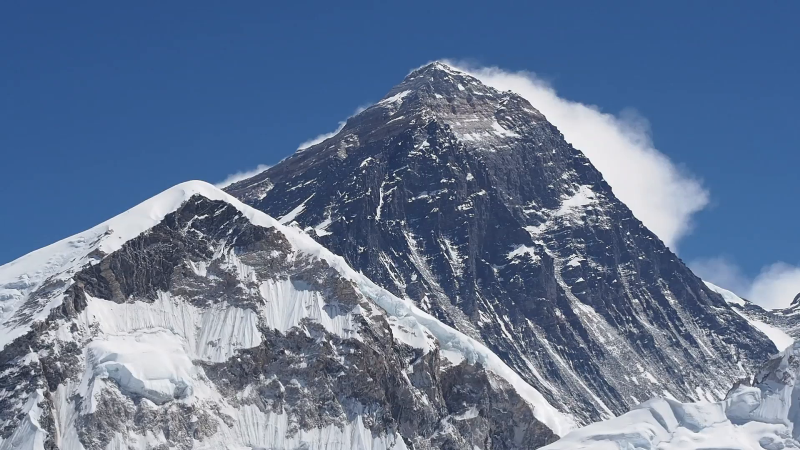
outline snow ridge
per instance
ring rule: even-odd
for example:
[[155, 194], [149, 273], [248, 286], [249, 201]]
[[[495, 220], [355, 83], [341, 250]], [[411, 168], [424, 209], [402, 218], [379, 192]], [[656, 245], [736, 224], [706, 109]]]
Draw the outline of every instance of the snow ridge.
[[[398, 298], [349, 267], [342, 258], [330, 252], [298, 228], [283, 224], [205, 182], [191, 181], [180, 184], [93, 228], [27, 255], [0, 268], [0, 286], [13, 293], [4, 304], [1, 334], [4, 338], [3, 347], [32, 328], [33, 322], [47, 316], [60, 302], [62, 295], [54, 295], [52, 301], [39, 305], [36, 314], [23, 321], [13, 321], [32, 299], [31, 293], [55, 277], [66, 281], [80, 269], [94, 262], [98, 251], [107, 254], [120, 249], [124, 243], [153, 227], [195, 195], [230, 204], [254, 225], [277, 230], [288, 240], [294, 250], [314, 259], [324, 261], [344, 278], [355, 283], [362, 292], [386, 312], [396, 339], [429, 352], [438, 346], [448, 354], [457, 354], [471, 363], [479, 363], [512, 385], [521, 397], [533, 407], [533, 415], [559, 436], [574, 428], [574, 420], [548, 403], [542, 395], [482, 344], [449, 327], [418, 308], [410, 300]], [[138, 302], [122, 304], [91, 298], [82, 314], [84, 323], [96, 322], [101, 324], [102, 336], [89, 347], [89, 365], [81, 390], [88, 396], [107, 380], [113, 380], [121, 389], [141, 396], [157, 404], [174, 399], [190, 399], [192, 392], [202, 391], [213, 397], [201, 374], [194, 371], [190, 360], [220, 361], [229, 358], [236, 349], [255, 347], [260, 342], [253, 312], [222, 304], [213, 315], [225, 318], [225, 324], [213, 321], [202, 312], [162, 294], [152, 305]], [[263, 315], [285, 317], [291, 321], [269, 324], [276, 329], [284, 332], [306, 317], [319, 322], [328, 330], [344, 337], [350, 336], [353, 328], [347, 315], [325, 321], [327, 315], [319, 313], [319, 301], [312, 296], [285, 303], [284, 297], [302, 292], [279, 283], [260, 287], [262, 297], [276, 299], [267, 303], [271, 309], [293, 304], [307, 306], [294, 311], [274, 310]], [[204, 276], [206, 269], [203, 265], [191, 265], [196, 275]], [[158, 337], [158, 341], [175, 345], [154, 345], [153, 337]], [[69, 330], [59, 330], [60, 336], [68, 339]], [[213, 351], [207, 350], [206, 342], [214, 342]], [[176, 357], [179, 348], [189, 349]], [[172, 367], [157, 362], [171, 361]], [[374, 448], [371, 444], [361, 448]]]

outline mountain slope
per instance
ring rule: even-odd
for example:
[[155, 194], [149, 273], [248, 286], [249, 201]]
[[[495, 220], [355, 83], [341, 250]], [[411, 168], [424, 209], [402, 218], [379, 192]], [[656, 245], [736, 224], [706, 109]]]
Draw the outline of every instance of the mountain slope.
[[728, 385], [776, 351], [772, 343], [710, 290], [620, 202], [588, 159], [570, 145], [539, 111], [518, 95], [489, 88], [476, 79], [438, 62], [415, 70], [378, 103], [349, 119], [338, 135], [302, 150], [262, 173], [228, 187], [227, 192], [286, 223], [301, 227], [355, 268], [398, 296], [411, 298], [422, 309], [489, 346], [553, 404], [587, 422], [619, 414], [644, 399], [665, 392], [683, 400], [724, 396]]
[[550, 442], [573, 426], [571, 418], [556, 411], [543, 397], [485, 347], [379, 287], [298, 230], [284, 226], [204, 182], [189, 182], [175, 187], [94, 228], [30, 254], [0, 268], [2, 311], [0, 354], [0, 449], [5, 449], [286, 448], [367, 449], [436, 448], [534, 448]]

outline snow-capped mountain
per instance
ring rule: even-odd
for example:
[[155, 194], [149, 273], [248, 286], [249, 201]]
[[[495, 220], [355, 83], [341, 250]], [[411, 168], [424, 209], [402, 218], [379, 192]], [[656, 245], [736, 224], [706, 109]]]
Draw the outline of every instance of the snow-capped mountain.
[[558, 411], [488, 348], [381, 288], [299, 230], [284, 225], [204, 182], [189, 182], [177, 186], [104, 223], [0, 267], [0, 449], [318, 449], [487, 449], [535, 448], [551, 442], [574, 426], [573, 418]]
[[349, 119], [337, 135], [302, 150], [260, 174], [227, 187], [228, 193], [286, 223], [300, 227], [363, 274], [399, 297], [412, 299], [420, 308], [488, 346], [555, 406], [586, 423], [619, 414], [655, 395], [670, 395], [681, 400], [722, 399], [730, 385], [777, 351], [769, 339], [733, 310], [698, 278], [616, 198], [602, 176], [579, 150], [573, 148], [539, 111], [520, 96], [487, 87], [474, 78], [441, 63], [432, 63], [413, 72], [376, 104]]
[[800, 375], [800, 340], [790, 345], [781, 353], [772, 357], [752, 379], [735, 384], [723, 401], [713, 402], [682, 403], [670, 398], [655, 398], [635, 407], [632, 411], [607, 421], [596, 423], [574, 431], [552, 445], [546, 446], [545, 450], [609, 450], [613, 449], [670, 450], [718, 449], [735, 450], [777, 450], [800, 449], [800, 416], [798, 412], [800, 397], [798, 382]]

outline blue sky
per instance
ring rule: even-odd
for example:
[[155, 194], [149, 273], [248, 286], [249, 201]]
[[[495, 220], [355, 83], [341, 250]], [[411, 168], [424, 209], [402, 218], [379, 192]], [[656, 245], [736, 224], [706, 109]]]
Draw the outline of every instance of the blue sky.
[[93, 225], [174, 184], [190, 179], [218, 181], [235, 172], [277, 162], [313, 136], [331, 130], [358, 107], [378, 100], [411, 69], [431, 60], [446, 58], [479, 67], [496, 66], [507, 72], [530, 71], [556, 91], [560, 98], [598, 107], [605, 113], [647, 120], [652, 145], [684, 173], [699, 179], [709, 194], [708, 204], [691, 217], [692, 227], [678, 242], [679, 255], [705, 275], [748, 294], [764, 271], [783, 261], [787, 271], [800, 264], [798, 168], [800, 140], [797, 130], [800, 69], [797, 55], [799, 2], [602, 2], [469, 3], [425, 2], [269, 5], [265, 2], [237, 2], [234, 7], [202, 2], [64, 3], [11, 2], [0, 10], [0, 203], [0, 264]]

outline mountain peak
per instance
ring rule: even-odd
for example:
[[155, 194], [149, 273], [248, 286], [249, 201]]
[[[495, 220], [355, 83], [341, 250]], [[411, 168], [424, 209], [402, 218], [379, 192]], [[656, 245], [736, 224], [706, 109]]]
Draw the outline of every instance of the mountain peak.
[[385, 99], [406, 91], [418, 93], [423, 98], [445, 98], [464, 97], [475, 94], [487, 96], [499, 94], [498, 91], [483, 84], [477, 78], [444, 63], [439, 61], [434, 61], [414, 70], [406, 76], [402, 82], [390, 90]]
[[439, 61], [433, 61], [422, 66], [412, 71], [407, 77], [407, 79], [413, 76], [417, 76], [421, 75], [434, 73], [441, 72], [447, 73], [453, 75], [467, 75], [466, 73], [451, 66], [443, 62]]
[[[699, 390], [721, 398], [742, 370], [765, 358], [774, 346], [689, 272], [688, 268], [617, 199], [589, 160], [577, 150], [529, 102], [518, 95], [497, 90], [439, 61], [414, 70], [381, 101], [350, 119], [337, 135], [299, 152], [257, 176], [227, 188], [227, 192], [284, 223], [302, 228], [375, 282], [464, 333], [490, 345], [515, 370], [552, 401], [575, 413], [585, 423], [623, 412], [654, 393], [666, 391], [677, 398], [692, 399]], [[674, 367], [692, 367], [692, 372], [678, 373]]]

